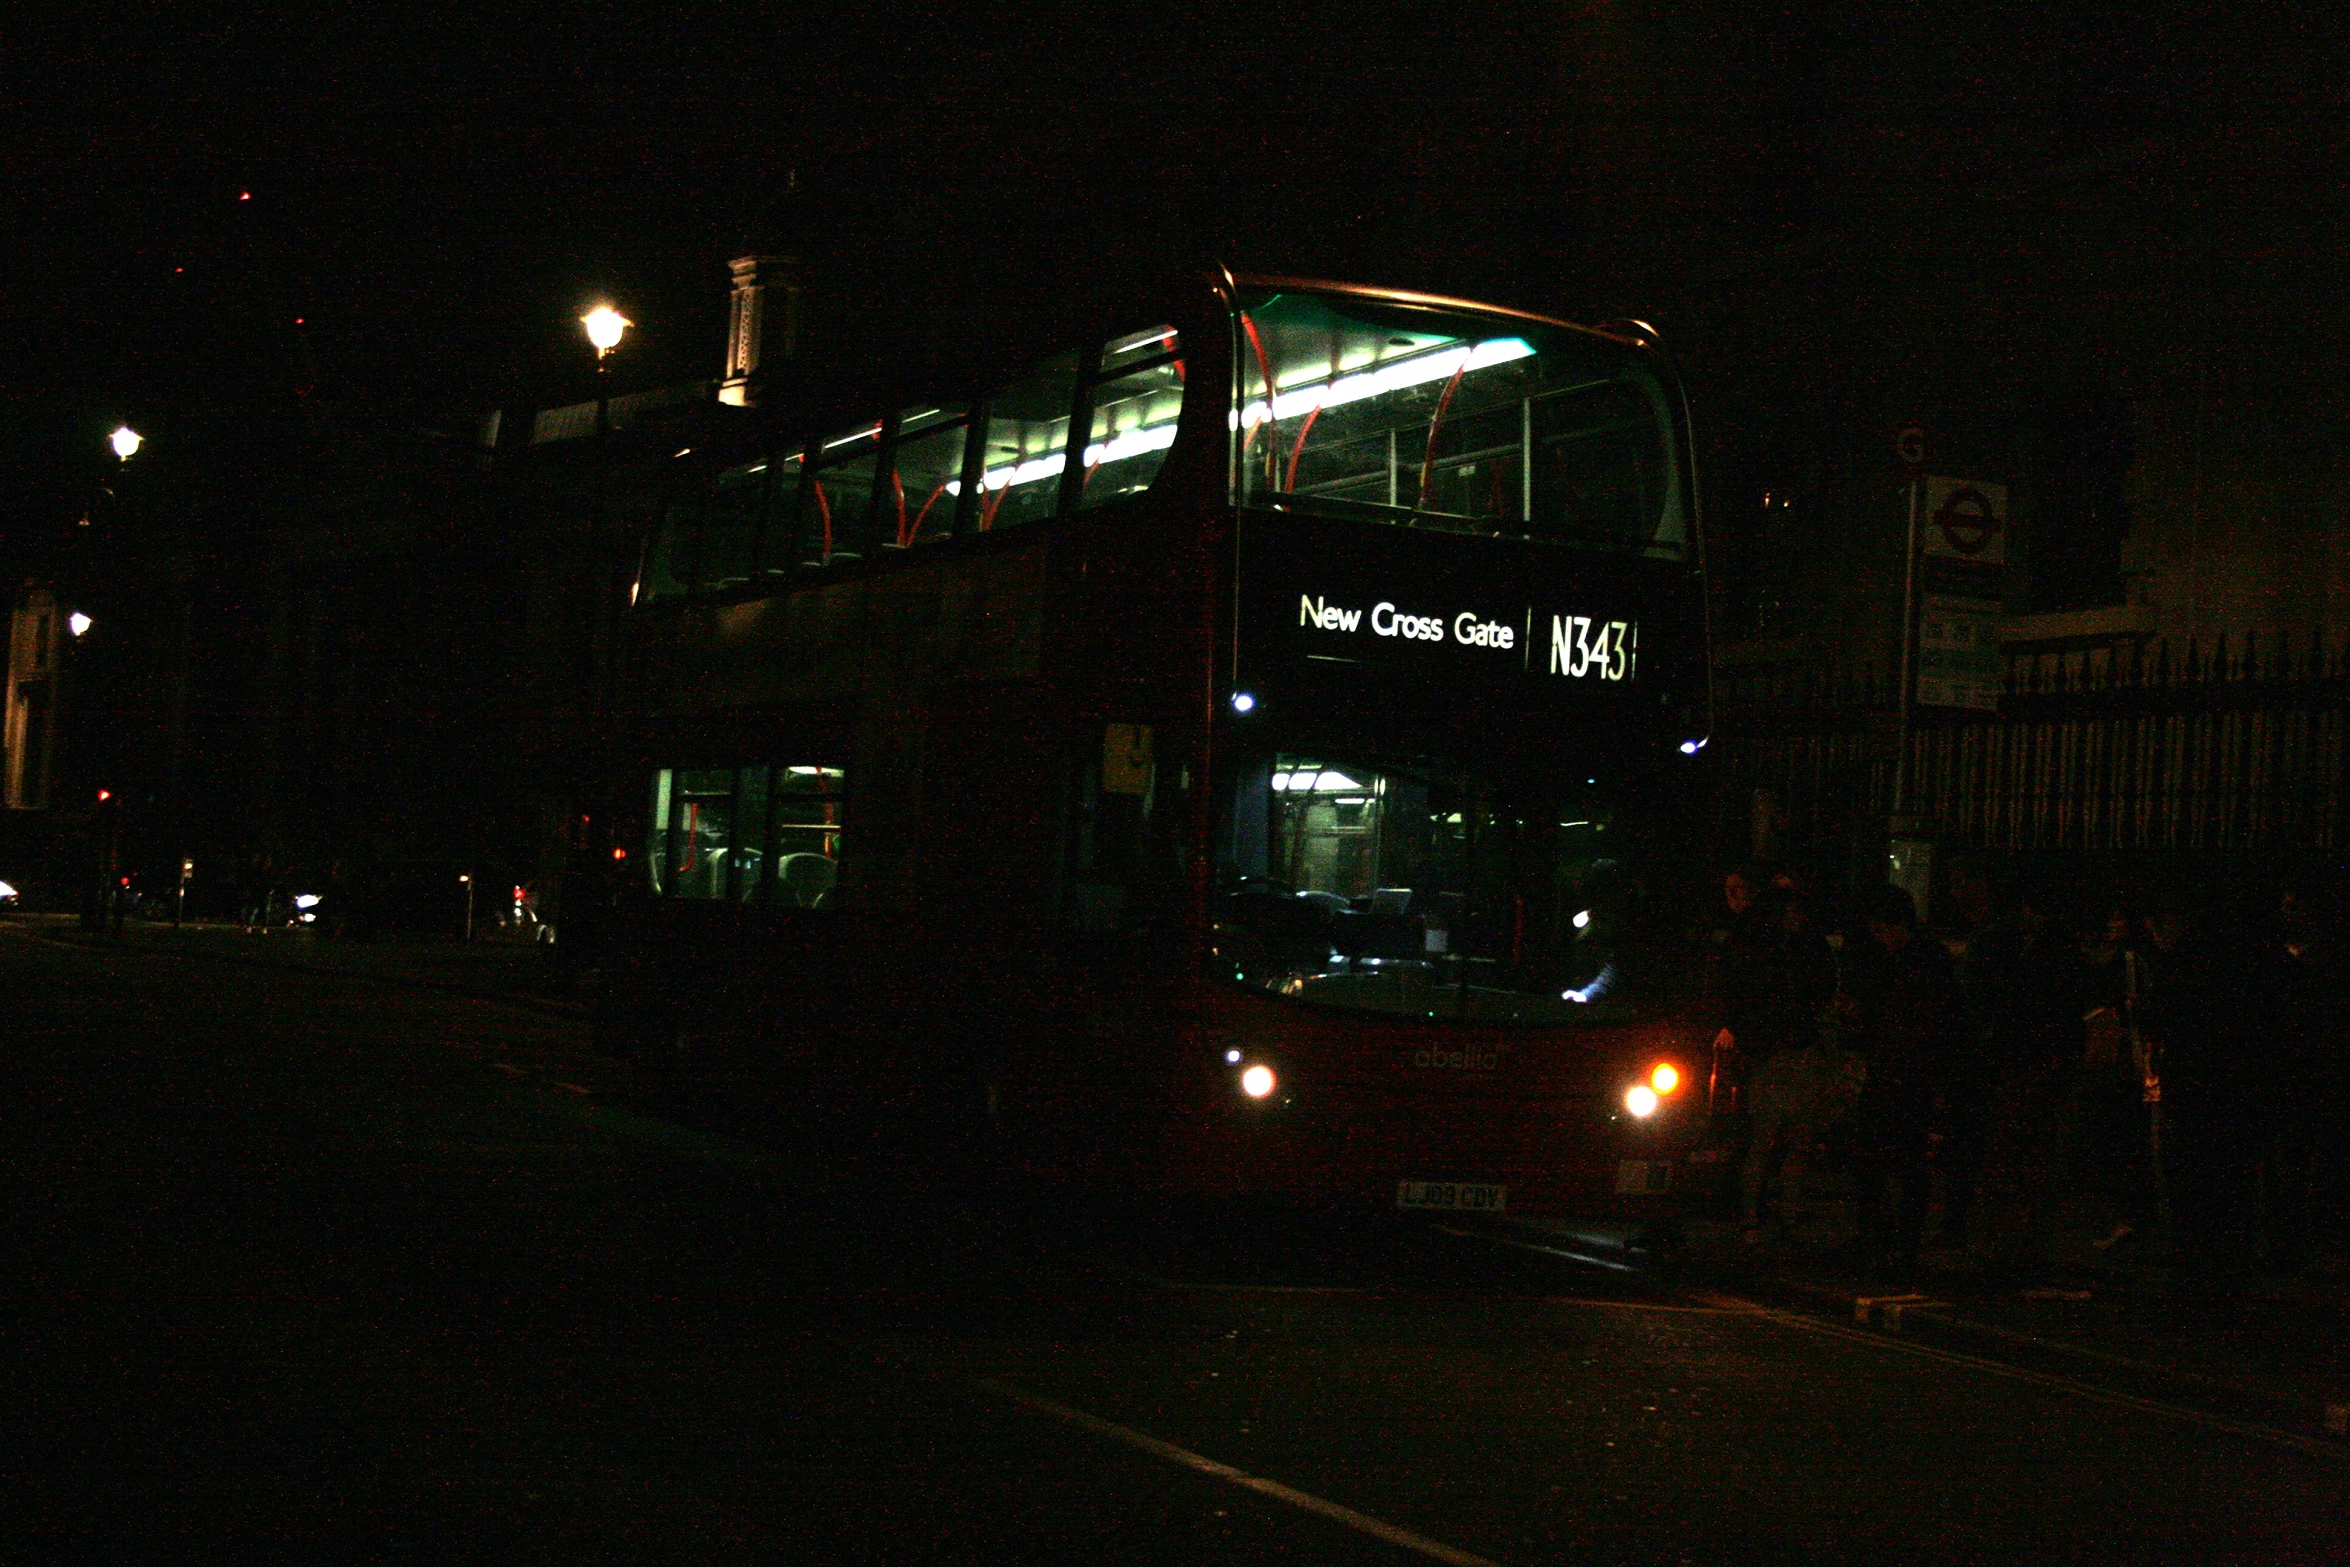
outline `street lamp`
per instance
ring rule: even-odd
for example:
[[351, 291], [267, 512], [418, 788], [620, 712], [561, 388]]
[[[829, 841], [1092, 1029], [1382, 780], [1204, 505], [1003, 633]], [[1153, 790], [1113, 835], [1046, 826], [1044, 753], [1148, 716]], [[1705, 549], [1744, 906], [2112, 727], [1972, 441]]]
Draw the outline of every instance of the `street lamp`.
[[110, 446], [119, 460], [127, 461], [140, 449], [144, 438], [126, 424], [119, 426], [109, 437]]
[[469, 873], [460, 875], [459, 880], [464, 889], [465, 903], [463, 933], [463, 940], [469, 943], [471, 938], [474, 909], [473, 877]]
[[67, 621], [68, 629], [74, 637], [79, 638], [89, 631], [94, 622], [87, 614], [77, 610], [69, 615]]
[[597, 352], [600, 370], [607, 354], [619, 345], [626, 330], [635, 324], [607, 304], [598, 306], [580, 318], [589, 340]]

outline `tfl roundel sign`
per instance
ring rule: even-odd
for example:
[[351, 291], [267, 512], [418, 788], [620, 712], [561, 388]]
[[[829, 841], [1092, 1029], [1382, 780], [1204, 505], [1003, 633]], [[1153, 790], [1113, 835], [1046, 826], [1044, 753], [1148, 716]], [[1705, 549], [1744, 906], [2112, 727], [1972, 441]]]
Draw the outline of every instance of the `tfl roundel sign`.
[[1923, 515], [1924, 554], [1994, 566], [2004, 564], [2007, 487], [1998, 484], [1936, 477], [1926, 479]]

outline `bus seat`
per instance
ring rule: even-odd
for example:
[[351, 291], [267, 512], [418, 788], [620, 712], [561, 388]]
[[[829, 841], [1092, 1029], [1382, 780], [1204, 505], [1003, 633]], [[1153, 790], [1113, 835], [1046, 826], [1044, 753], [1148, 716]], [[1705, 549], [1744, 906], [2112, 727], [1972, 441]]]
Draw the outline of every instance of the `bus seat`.
[[1408, 912], [1413, 889], [1401, 887], [1376, 888], [1371, 895], [1371, 913], [1387, 917], [1400, 918]]
[[837, 876], [837, 864], [831, 859], [816, 852], [799, 852], [783, 856], [779, 862], [777, 883], [786, 901], [799, 907], [812, 908], [821, 906], [819, 900], [831, 891]]

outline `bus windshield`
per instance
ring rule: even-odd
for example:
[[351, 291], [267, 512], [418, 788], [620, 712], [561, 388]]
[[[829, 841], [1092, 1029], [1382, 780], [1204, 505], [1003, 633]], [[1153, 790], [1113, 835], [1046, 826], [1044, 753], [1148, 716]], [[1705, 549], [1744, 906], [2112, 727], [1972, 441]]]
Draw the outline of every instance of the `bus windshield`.
[[1315, 1004], [1472, 1021], [1539, 1023], [1616, 1020], [1639, 1013], [1660, 990], [1673, 939], [1655, 930], [1641, 875], [1637, 823], [1598, 786], [1513, 788], [1456, 768], [1304, 752], [1274, 752], [1244, 763], [1227, 796], [1214, 895], [1210, 960], [1221, 978]]
[[1288, 291], [1243, 296], [1235, 313], [1235, 501], [1452, 531], [1537, 539], [1679, 557], [1686, 546], [1688, 500], [1676, 451], [1674, 406], [1649, 354], [1609, 339], [1504, 316], [1479, 317], [1337, 294]]

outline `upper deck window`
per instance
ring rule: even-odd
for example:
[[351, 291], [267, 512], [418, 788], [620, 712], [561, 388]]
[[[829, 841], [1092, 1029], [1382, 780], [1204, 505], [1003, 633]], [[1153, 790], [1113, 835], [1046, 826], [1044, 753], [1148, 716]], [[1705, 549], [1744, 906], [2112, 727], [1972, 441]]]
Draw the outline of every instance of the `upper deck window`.
[[656, 602], [695, 592], [724, 591], [750, 579], [759, 520], [767, 485], [768, 464], [762, 462], [729, 468], [712, 479], [699, 481], [667, 503], [647, 551], [639, 588], [639, 601]]
[[739, 465], [720, 474], [703, 508], [699, 591], [721, 591], [747, 581], [752, 573], [757, 526], [767, 481], [768, 463]]
[[795, 433], [784, 448], [711, 477], [680, 473], [678, 492], [645, 545], [635, 604], [753, 588], [772, 591], [782, 579], [964, 536], [1035, 522], [1150, 490], [1173, 445], [1183, 406], [1186, 366], [1176, 327], [1163, 323], [1111, 337], [1095, 352], [1066, 351], [1036, 363], [977, 402], [925, 401], [826, 430], [814, 439]]
[[1237, 500], [1440, 529], [1680, 554], [1686, 537], [1686, 510], [1671, 402], [1647, 355], [1610, 341], [1511, 318], [1454, 314], [1343, 296], [1289, 292], [1244, 299], [1236, 316], [1235, 491]]
[[795, 552], [797, 510], [801, 497], [805, 453], [797, 451], [777, 454], [770, 462], [765, 510], [756, 551], [758, 575], [764, 579], [780, 578], [789, 572]]
[[1077, 376], [1077, 354], [1059, 354], [989, 397], [977, 529], [982, 532], [1050, 518], [1056, 513]]
[[891, 465], [891, 478], [883, 500], [880, 530], [885, 547], [904, 548], [941, 541], [953, 535], [960, 503], [967, 432], [967, 410], [958, 405], [925, 404], [901, 411]]
[[831, 435], [818, 442], [812, 457], [814, 465], [805, 484], [799, 517], [800, 565], [819, 568], [837, 561], [861, 559], [869, 550], [870, 526], [883, 424], [877, 419]]
[[1089, 506], [1148, 490], [1174, 440], [1183, 400], [1185, 366], [1174, 327], [1163, 325], [1111, 340], [1103, 350], [1100, 374], [1090, 394], [1091, 418], [1080, 503]]

